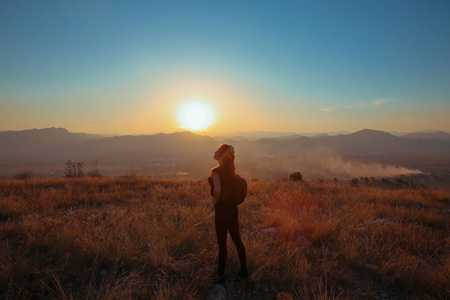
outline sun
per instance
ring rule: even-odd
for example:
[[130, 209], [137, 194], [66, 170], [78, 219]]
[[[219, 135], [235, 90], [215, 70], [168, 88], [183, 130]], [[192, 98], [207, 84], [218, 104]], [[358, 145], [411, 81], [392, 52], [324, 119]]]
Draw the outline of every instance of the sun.
[[184, 104], [179, 108], [178, 115], [178, 119], [182, 127], [186, 129], [196, 131], [205, 129], [213, 122], [214, 118], [214, 111], [210, 106], [203, 102], [196, 101], [194, 102], [188, 102]]

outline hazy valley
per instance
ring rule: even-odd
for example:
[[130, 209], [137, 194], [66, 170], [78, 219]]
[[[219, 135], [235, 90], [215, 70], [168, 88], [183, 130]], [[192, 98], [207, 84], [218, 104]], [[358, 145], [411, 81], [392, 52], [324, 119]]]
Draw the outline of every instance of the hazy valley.
[[289, 173], [300, 171], [308, 181], [347, 180], [356, 177], [373, 177], [377, 178], [398, 176], [418, 183], [445, 188], [450, 184], [450, 134], [443, 132], [415, 133], [396, 136], [385, 132], [373, 130], [362, 130], [351, 134], [319, 135], [310, 137], [288, 134], [284, 136], [254, 140], [242, 136], [229, 139], [219, 139], [187, 132], [149, 135], [104, 137], [96, 135], [69, 132], [61, 128], [47, 128], [49, 129], [0, 132], [0, 178], [10, 179], [22, 172], [29, 171], [36, 177], [64, 177], [66, 161], [70, 160], [74, 162], [83, 162], [85, 172], [96, 169], [104, 175], [115, 176], [134, 174], [157, 178], [206, 179], [209, 169], [215, 165], [212, 154], [220, 143], [230, 143], [235, 147], [237, 155], [236, 162], [240, 174], [249, 179], [269, 180], [285, 178]]

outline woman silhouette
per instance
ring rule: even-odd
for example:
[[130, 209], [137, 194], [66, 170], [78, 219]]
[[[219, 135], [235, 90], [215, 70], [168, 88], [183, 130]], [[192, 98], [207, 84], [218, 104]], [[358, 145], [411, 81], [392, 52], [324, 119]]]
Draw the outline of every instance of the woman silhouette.
[[230, 199], [230, 182], [236, 175], [234, 148], [230, 145], [222, 144], [214, 154], [214, 159], [218, 161], [219, 165], [211, 170], [208, 180], [211, 187], [211, 201], [214, 205], [215, 211], [215, 222], [216, 232], [219, 250], [219, 263], [217, 273], [219, 277], [218, 282], [223, 282], [227, 255], [227, 233], [229, 230], [231, 238], [237, 249], [241, 267], [240, 277], [245, 278], [249, 275], [246, 264], [246, 252], [240, 236], [238, 218], [238, 207]]

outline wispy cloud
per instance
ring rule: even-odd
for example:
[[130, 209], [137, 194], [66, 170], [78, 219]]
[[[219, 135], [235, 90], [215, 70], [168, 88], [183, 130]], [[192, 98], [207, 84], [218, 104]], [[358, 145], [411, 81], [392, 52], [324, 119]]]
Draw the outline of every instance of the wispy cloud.
[[365, 102], [359, 102], [349, 105], [342, 106], [326, 107], [321, 109], [321, 111], [326, 112], [330, 112], [338, 110], [348, 109], [357, 108], [363, 108], [373, 106], [380, 106], [388, 102], [388, 100], [386, 99], [376, 99], [369, 103]]
[[388, 102], [388, 100], [384, 99], [377, 99], [373, 101], [372, 100], [371, 105], [375, 106], [379, 106], [384, 104]]

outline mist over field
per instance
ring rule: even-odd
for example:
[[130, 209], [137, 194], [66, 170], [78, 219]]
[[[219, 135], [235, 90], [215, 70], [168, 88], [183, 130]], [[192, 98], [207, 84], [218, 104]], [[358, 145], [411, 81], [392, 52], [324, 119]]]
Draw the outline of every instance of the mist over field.
[[254, 160], [250, 163], [244, 163], [241, 169], [248, 177], [252, 178], [273, 179], [277, 177], [281, 178], [284, 174], [288, 174], [296, 171], [301, 171], [305, 178], [310, 180], [323, 179], [328, 180], [336, 178], [343, 180], [347, 180], [356, 177], [395, 177], [401, 175], [414, 175], [425, 174], [421, 170], [399, 166], [379, 163], [377, 162], [364, 162], [357, 160], [347, 159], [337, 154], [333, 154], [327, 150], [320, 153], [311, 153], [296, 157], [281, 159], [270, 158], [258, 160]]

